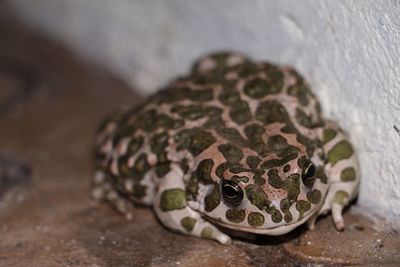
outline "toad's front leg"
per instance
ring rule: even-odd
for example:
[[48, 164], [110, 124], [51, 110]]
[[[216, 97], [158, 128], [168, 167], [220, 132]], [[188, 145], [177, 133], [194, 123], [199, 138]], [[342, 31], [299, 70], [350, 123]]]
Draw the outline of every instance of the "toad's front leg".
[[160, 181], [154, 205], [154, 209], [159, 219], [167, 228], [185, 234], [205, 238], [213, 239], [223, 244], [229, 244], [231, 241], [230, 237], [224, 234], [209, 222], [203, 219], [200, 213], [189, 207], [186, 196], [185, 186], [183, 180], [183, 172], [178, 164], [171, 164], [171, 171]]
[[342, 210], [357, 194], [359, 186], [359, 174], [357, 158], [353, 148], [348, 139], [347, 135], [340, 128], [337, 124], [331, 121], [327, 121], [326, 125], [321, 131], [321, 138], [324, 144], [323, 148], [327, 158], [327, 162], [325, 169], [329, 184], [329, 190], [324, 203], [320, 211], [320, 214], [324, 214], [330, 210], [332, 211], [332, 217], [336, 227], [339, 231], [344, 229], [344, 222], [342, 216]]

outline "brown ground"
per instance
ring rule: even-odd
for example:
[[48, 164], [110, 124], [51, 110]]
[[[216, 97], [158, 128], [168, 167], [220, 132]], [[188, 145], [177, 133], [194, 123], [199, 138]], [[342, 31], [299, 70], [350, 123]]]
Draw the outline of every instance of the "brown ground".
[[332, 266], [343, 265], [400, 266], [400, 234], [374, 231], [369, 220], [350, 211], [344, 216], [348, 226], [344, 232], [338, 233], [333, 227], [329, 216], [317, 223], [317, 230], [312, 232], [301, 229], [286, 237], [259, 237], [254, 242], [235, 241], [233, 245], [224, 246], [214, 242], [171, 233], [159, 224], [150, 209], [138, 207], [135, 219], [129, 221], [105, 204], [96, 209], [92, 207], [89, 195], [92, 162], [90, 153], [95, 129], [103, 116], [120, 105], [137, 103], [140, 98], [123, 84], [108, 73], [81, 61], [60, 47], [37, 36], [3, 22], [0, 27], [0, 151], [6, 151], [28, 161], [33, 170], [33, 180], [22, 186], [13, 187], [1, 196], [0, 209], [0, 266], [229, 266], [309, 266], [313, 263]]

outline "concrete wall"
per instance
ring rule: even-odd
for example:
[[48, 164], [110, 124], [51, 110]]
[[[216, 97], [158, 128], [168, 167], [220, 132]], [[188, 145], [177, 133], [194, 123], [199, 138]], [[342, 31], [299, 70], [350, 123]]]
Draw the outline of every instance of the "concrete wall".
[[126, 0], [7, 0], [19, 13], [23, 19], [74, 49], [82, 55], [107, 67], [145, 93], [151, 92], [169, 79], [188, 70], [191, 61], [198, 56], [209, 51], [219, 49], [233, 49], [245, 52], [255, 58], [293, 65], [307, 77], [320, 99], [326, 115], [339, 121], [350, 133], [360, 156], [362, 173], [362, 180], [359, 204], [363, 209], [384, 216], [396, 227], [400, 227], [400, 119], [400, 1], [366, 0], [360, 1], [278, 0], [267, 1], [213, 0], [194, 1], [182, 0], [159, 1], [155, 0], [138, 1]]

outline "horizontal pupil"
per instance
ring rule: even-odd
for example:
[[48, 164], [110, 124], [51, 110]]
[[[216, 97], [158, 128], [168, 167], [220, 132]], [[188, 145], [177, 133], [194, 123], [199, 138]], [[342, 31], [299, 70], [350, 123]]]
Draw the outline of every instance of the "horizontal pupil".
[[315, 170], [315, 168], [313, 164], [312, 164], [307, 168], [306, 175], [309, 176], [314, 176]]
[[235, 198], [237, 195], [237, 189], [230, 185], [225, 185], [224, 187], [224, 191], [225, 195], [229, 198]]

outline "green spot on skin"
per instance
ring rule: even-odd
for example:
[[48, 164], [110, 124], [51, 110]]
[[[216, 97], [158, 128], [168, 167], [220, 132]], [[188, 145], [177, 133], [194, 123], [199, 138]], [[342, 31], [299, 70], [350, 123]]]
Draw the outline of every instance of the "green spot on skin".
[[220, 195], [219, 190], [217, 185], [214, 185], [214, 187], [210, 194], [208, 194], [205, 198], [205, 210], [206, 212], [210, 212], [216, 208], [219, 205], [220, 201]]
[[176, 101], [188, 98], [190, 94], [191, 90], [189, 88], [185, 87], [176, 88], [174, 87], [170, 87], [159, 91], [155, 96], [155, 100], [156, 99], [161, 103], [167, 103]]
[[284, 212], [285, 216], [284, 214], [284, 219], [286, 223], [291, 222], [293, 220], [292, 213], [291, 215], [290, 211], [288, 211]]
[[[191, 90], [190, 88], [184, 87], [168, 87], [163, 90], [159, 91], [154, 97], [154, 100], [160, 103], [168, 103], [177, 101], [185, 99], [189, 99], [195, 101], [203, 102], [205, 101], [209, 101], [213, 99], [213, 90], [211, 89], [195, 90]], [[152, 122], [154, 121], [149, 121]]]
[[250, 185], [246, 187], [246, 194], [250, 202], [261, 210], [262, 210], [269, 207], [270, 202], [266, 193], [260, 187], [252, 185]]
[[261, 168], [266, 169], [270, 169], [272, 168], [281, 166], [281, 160], [277, 159], [271, 159], [273, 160], [268, 160], [262, 163]]
[[258, 66], [252, 63], [248, 62], [246, 64], [242, 64], [238, 66], [239, 67], [235, 69], [237, 70], [240, 77], [246, 77], [250, 75], [256, 74], [260, 70]]
[[244, 130], [245, 134], [248, 139], [248, 141], [247, 145], [252, 149], [256, 151], [261, 157], [265, 157], [272, 152], [272, 149], [265, 144], [262, 136], [265, 131], [265, 127], [261, 125], [253, 123], [254, 124], [247, 125]]
[[287, 191], [287, 196], [290, 201], [296, 201], [298, 196], [300, 192], [300, 175], [296, 173], [292, 173], [294, 174], [289, 175], [285, 181], [284, 189]]
[[293, 70], [292, 75], [294, 75], [297, 80], [296, 84], [288, 88], [288, 94], [294, 96], [298, 99], [300, 104], [304, 106], [307, 106], [309, 102], [309, 95], [311, 95], [311, 92], [307, 85], [304, 81], [302, 77], [296, 72], [294, 72]]
[[164, 114], [159, 114], [156, 118], [155, 122], [154, 122], [157, 127], [160, 127], [168, 129], [171, 128], [176, 128], [176, 125], [180, 123], [179, 122], [175, 120]]
[[246, 160], [246, 162], [251, 169], [256, 169], [259, 164], [261, 161], [261, 159], [259, 157], [255, 156], [248, 156]]
[[181, 225], [187, 232], [191, 232], [193, 229], [197, 221], [197, 220], [191, 217], [184, 217], [181, 221]]
[[228, 162], [235, 163], [239, 163], [239, 161], [243, 158], [243, 154], [241, 150], [235, 146], [230, 144], [222, 144], [218, 146], [218, 149], [223, 155]]
[[278, 89], [275, 89], [280, 91], [283, 86], [284, 72], [277, 67], [271, 64], [265, 63], [263, 63], [263, 72], [264, 70], [268, 77], [268, 80]]
[[280, 205], [281, 210], [288, 209], [289, 209], [292, 203], [288, 198], [284, 198], [286, 199], [282, 199]]
[[269, 184], [275, 188], [277, 188], [279, 189], [283, 187], [285, 183], [279, 176], [277, 170], [275, 169], [271, 169], [273, 170], [269, 170], [267, 174], [269, 178], [268, 180]]
[[212, 144], [216, 141], [215, 137], [210, 133], [202, 129], [196, 128], [191, 129], [185, 129], [180, 132], [175, 136], [175, 140], [178, 145], [178, 150], [187, 149], [194, 155], [192, 156], [197, 156], [206, 149]]
[[320, 145], [318, 140], [313, 140], [308, 138], [299, 132], [297, 128], [292, 124], [290, 120], [286, 121], [286, 126], [285, 126], [282, 128], [281, 129], [282, 132], [287, 133], [296, 134], [297, 138], [298, 143], [299, 142], [306, 147], [306, 150], [308, 157], [311, 157], [313, 152], [315, 151], [316, 147], [319, 147]]
[[312, 191], [307, 194], [307, 199], [313, 204], [318, 204], [321, 199], [322, 195], [320, 191], [315, 189], [315, 190]]
[[246, 141], [236, 129], [232, 128], [219, 127], [221, 126], [219, 124], [216, 130], [220, 136], [226, 139], [230, 142], [236, 145], [240, 146], [245, 145]]
[[208, 129], [213, 129], [217, 130], [218, 134], [222, 135], [221, 134], [218, 130], [225, 125], [225, 123], [220, 116], [210, 116], [206, 122], [204, 123], [202, 127]]
[[243, 124], [251, 120], [252, 119], [252, 115], [249, 107], [247, 103], [248, 102], [240, 101], [238, 102], [237, 102], [232, 106], [231, 107], [229, 114], [232, 120], [236, 122], [238, 124]]
[[266, 125], [271, 123], [278, 122], [289, 123], [289, 117], [287, 112], [285, 108], [277, 101], [266, 101], [259, 104], [257, 109], [256, 112], [256, 119], [257, 119]]
[[280, 160], [285, 163], [293, 159], [296, 159], [292, 157], [297, 157], [298, 155], [299, 148], [290, 145], [285, 148], [285, 149], [277, 151], [276, 150], [276, 155], [279, 157], [284, 157]]
[[223, 104], [228, 105], [233, 105], [237, 102], [240, 101], [240, 94], [235, 90], [231, 87], [226, 87], [224, 86], [220, 95], [219, 94], [219, 99]]
[[265, 221], [264, 217], [261, 213], [255, 212], [253, 212], [248, 215], [248, 222], [250, 226], [255, 227], [259, 227], [263, 225]]
[[293, 219], [291, 214], [289, 210], [293, 202], [294, 201], [291, 201], [287, 198], [283, 199], [282, 199], [280, 203], [280, 208], [284, 214], [284, 218], [285, 222], [289, 223]]
[[207, 116], [207, 115], [203, 107], [198, 105], [183, 106], [177, 105], [178, 106], [174, 106], [171, 110], [171, 112], [177, 113], [182, 117], [189, 120], [196, 120], [203, 117]]
[[243, 172], [248, 172], [249, 170], [240, 166], [241, 165], [232, 165], [229, 170], [230, 170], [230, 172], [237, 174]]
[[265, 128], [262, 125], [253, 123], [254, 124], [247, 125], [244, 130], [245, 134], [248, 139], [257, 138], [261, 138], [262, 134], [265, 132]]
[[282, 219], [282, 215], [277, 209], [273, 208], [270, 212], [271, 214], [271, 218], [274, 223], [278, 223], [282, 221], [283, 217]]
[[298, 108], [296, 108], [296, 113], [295, 115], [296, 119], [299, 123], [301, 125], [307, 128], [312, 128], [313, 124], [312, 123], [311, 117], [306, 114], [302, 109]]
[[273, 151], [278, 151], [283, 150], [288, 147], [288, 144], [286, 139], [280, 135], [273, 135], [275, 136], [271, 136], [268, 140], [267, 146]]
[[204, 228], [201, 233], [201, 237], [204, 238], [210, 239], [212, 236], [212, 230], [213, 232], [212, 228], [207, 226], [207, 227]]
[[331, 150], [327, 153], [328, 160], [332, 165], [333, 166], [338, 162], [341, 160], [350, 158], [353, 154], [353, 150], [352, 147], [348, 141], [342, 140], [342, 141], [334, 145]]
[[191, 90], [189, 96], [190, 99], [194, 101], [204, 102], [206, 101], [210, 101], [214, 98], [213, 91], [212, 89], [204, 89], [202, 90]]
[[231, 222], [238, 223], [242, 222], [245, 218], [245, 212], [244, 210], [228, 209], [225, 214], [228, 221], [229, 220]]
[[196, 120], [208, 116], [206, 117], [213, 116], [219, 116], [222, 112], [222, 110], [218, 108], [200, 105], [190, 105], [186, 106], [180, 105], [175, 105], [171, 110], [171, 112], [177, 113], [182, 117], [189, 120]]
[[169, 189], [162, 192], [160, 202], [160, 207], [162, 211], [169, 211], [178, 209], [182, 209], [186, 207], [186, 195], [185, 191], [179, 188], [175, 188], [173, 189]]
[[214, 165], [214, 161], [211, 159], [204, 159], [206, 160], [202, 160], [198, 165], [197, 169], [193, 172], [192, 177], [193, 178], [202, 182], [205, 184], [208, 184], [213, 182], [211, 176], [211, 170]]
[[325, 129], [323, 133], [323, 144], [325, 144], [332, 140], [333, 139], [334, 139], [337, 134], [337, 132], [335, 130], [331, 129]]
[[254, 180], [254, 183], [259, 186], [261, 186], [265, 184], [266, 182], [265, 180], [261, 175], [257, 174], [253, 176]]
[[299, 211], [300, 215], [299, 220], [301, 220], [306, 212], [311, 209], [311, 203], [307, 201], [301, 200], [299, 200], [296, 204], [296, 209]]
[[261, 168], [266, 169], [270, 169], [274, 167], [278, 167], [284, 165], [290, 161], [295, 159], [298, 157], [298, 153], [294, 152], [295, 153], [290, 153], [285, 156], [281, 159], [274, 159], [268, 160], [264, 162], [261, 164]]
[[353, 167], [349, 167], [342, 170], [340, 177], [342, 182], [349, 182], [357, 180], [356, 179], [356, 172], [354, 168]]
[[349, 194], [347, 192], [340, 190], [338, 191], [336, 191], [334, 198], [334, 202], [339, 204], [343, 206], [345, 204], [349, 197]]
[[257, 78], [250, 81], [245, 85], [244, 90], [245, 94], [246, 94], [251, 97], [257, 99], [261, 98], [267, 95], [268, 94], [274, 94], [280, 92], [281, 88], [278, 84], [271, 83], [266, 80], [258, 78]]

